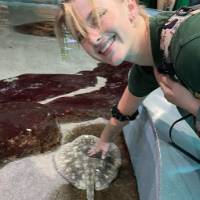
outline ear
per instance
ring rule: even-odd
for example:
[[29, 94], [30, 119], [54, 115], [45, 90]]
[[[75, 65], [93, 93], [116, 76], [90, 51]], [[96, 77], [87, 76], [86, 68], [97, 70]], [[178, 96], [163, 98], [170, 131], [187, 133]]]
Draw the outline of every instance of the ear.
[[136, 0], [127, 0], [127, 5], [130, 18], [131, 17], [135, 17], [137, 15], [138, 11], [138, 6], [136, 2]]

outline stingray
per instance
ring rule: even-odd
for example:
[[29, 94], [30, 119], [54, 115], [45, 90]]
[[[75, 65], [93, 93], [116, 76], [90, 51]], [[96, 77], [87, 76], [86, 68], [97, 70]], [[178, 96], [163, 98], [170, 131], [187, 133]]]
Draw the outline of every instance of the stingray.
[[97, 142], [98, 138], [92, 135], [82, 135], [77, 138], [71, 142], [61, 146], [54, 156], [55, 166], [58, 173], [73, 185], [79, 189], [86, 190], [88, 200], [94, 200], [94, 190], [102, 190], [108, 187], [112, 181], [116, 178], [121, 164], [121, 157], [119, 148], [113, 143], [111, 143], [105, 159], [101, 159], [101, 155], [92, 156], [94, 157], [89, 157], [87, 153], [90, 148]]

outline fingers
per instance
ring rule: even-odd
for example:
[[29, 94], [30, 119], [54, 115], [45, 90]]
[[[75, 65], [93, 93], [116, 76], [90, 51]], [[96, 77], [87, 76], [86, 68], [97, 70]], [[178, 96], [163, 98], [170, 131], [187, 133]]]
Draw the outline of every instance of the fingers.
[[165, 85], [165, 87], [171, 88], [170, 87], [172, 86], [173, 82], [169, 77], [165, 75], [161, 75], [159, 79], [160, 79], [160, 85], [161, 83]]
[[105, 158], [109, 149], [109, 145], [110, 147], [109, 143], [99, 143], [97, 144], [91, 148], [88, 152], [88, 156], [92, 157], [92, 156], [96, 155], [94, 156], [99, 155], [96, 157], [100, 157], [99, 156], [103, 159], [105, 159]]
[[172, 81], [170, 77], [167, 75], [162, 74], [160, 73], [155, 69], [154, 70], [154, 74], [159, 84], [161, 85], [161, 82], [163, 86], [170, 88], [171, 86], [174, 82], [175, 81]]
[[101, 158], [103, 159], [107, 158], [106, 157], [107, 152], [103, 151], [102, 154]]
[[105, 159], [109, 150], [110, 146], [110, 144], [109, 143], [105, 144], [105, 145], [102, 152], [102, 159]]
[[162, 76], [160, 79], [160, 80], [159, 84], [162, 91], [163, 91], [164, 97], [165, 97], [167, 101], [172, 102], [170, 101], [174, 98], [172, 98], [174, 94], [173, 93], [173, 87], [172, 83], [173, 84], [170, 79], [171, 78], [169, 78], [166, 76]]
[[156, 80], [157, 78], [158, 83], [162, 82], [164, 77], [166, 77], [166, 75], [164, 75], [158, 72], [157, 69], [154, 69], [154, 73]]
[[172, 92], [171, 88], [166, 85], [166, 84], [161, 82], [160, 85], [160, 87], [164, 93], [165, 94], [166, 94], [170, 95]]
[[93, 147], [88, 151], [88, 155], [91, 156], [92, 156], [96, 154], [101, 151], [99, 150], [95, 147]]
[[88, 156], [91, 157], [105, 159], [107, 154], [108, 153], [102, 150], [90, 149], [88, 152]]
[[156, 77], [161, 89], [164, 93], [165, 94], [170, 95], [172, 92], [172, 88], [174, 83], [175, 82], [171, 80], [169, 76], [158, 73], [160, 72], [155, 72]]

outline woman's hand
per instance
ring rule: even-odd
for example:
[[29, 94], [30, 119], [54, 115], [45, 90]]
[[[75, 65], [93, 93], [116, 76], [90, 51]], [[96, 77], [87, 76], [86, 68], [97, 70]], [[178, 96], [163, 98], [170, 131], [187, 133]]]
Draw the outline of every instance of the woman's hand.
[[[154, 73], [157, 80], [164, 94], [164, 97], [170, 102], [186, 110], [190, 113], [192, 113], [195, 117], [197, 113], [197, 111], [200, 105], [200, 101], [192, 95], [190, 91], [188, 90], [178, 82], [172, 80], [169, 76], [161, 74], [156, 70], [154, 70]], [[200, 121], [196, 121], [195, 127], [196, 125], [196, 131], [200, 138]]]
[[195, 107], [196, 105], [198, 100], [191, 94], [189, 90], [188, 90], [178, 82], [176, 81], [174, 81], [167, 75], [160, 74], [157, 70], [154, 70], [154, 73], [157, 80], [160, 86], [160, 87], [164, 94], [164, 96], [167, 100], [168, 101], [188, 111], [189, 112], [194, 114], [196, 110], [192, 107]]
[[99, 141], [88, 151], [88, 155], [91, 156], [93, 156], [100, 152], [101, 154], [101, 158], [104, 159], [105, 159], [107, 153], [109, 149], [110, 143], [101, 141], [101, 139], [99, 139]]

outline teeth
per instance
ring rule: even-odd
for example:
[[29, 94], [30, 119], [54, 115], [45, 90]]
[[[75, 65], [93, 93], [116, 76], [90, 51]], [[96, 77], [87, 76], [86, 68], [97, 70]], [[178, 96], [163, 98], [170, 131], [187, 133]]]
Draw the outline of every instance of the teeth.
[[110, 39], [109, 40], [106, 44], [105, 46], [101, 51], [101, 53], [104, 53], [107, 49], [112, 43], [114, 39], [114, 37], [113, 37]]

